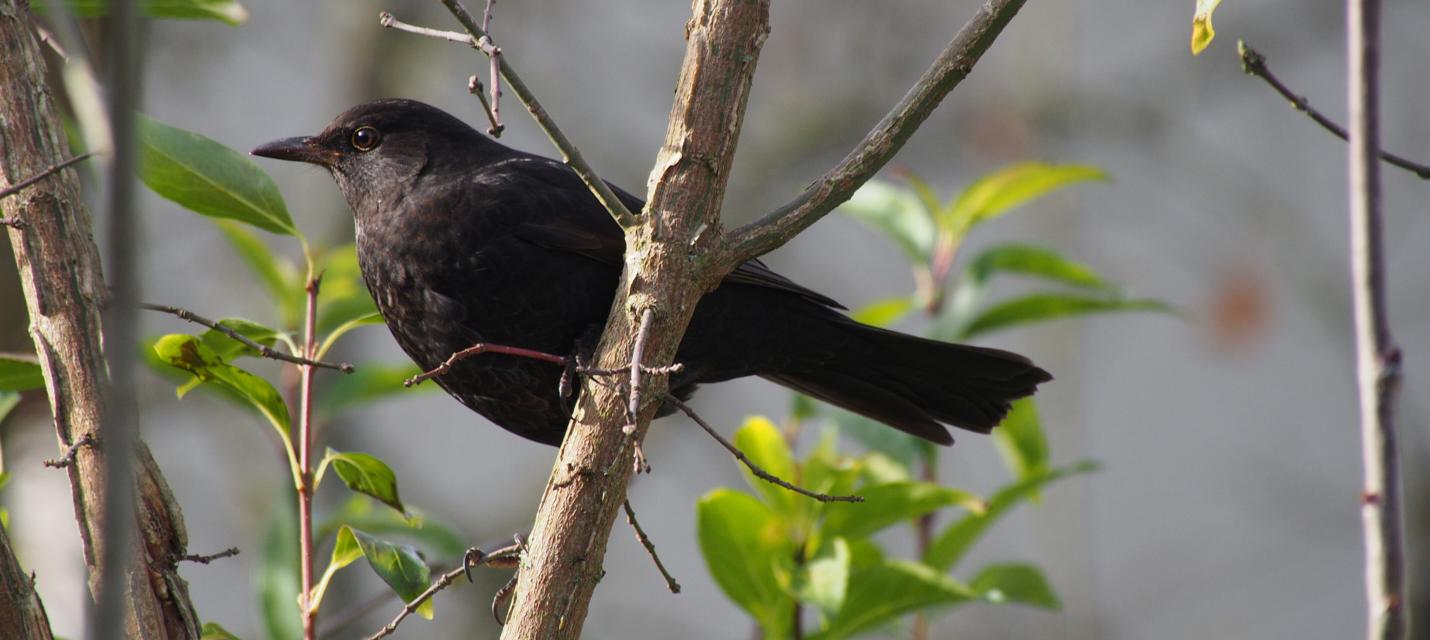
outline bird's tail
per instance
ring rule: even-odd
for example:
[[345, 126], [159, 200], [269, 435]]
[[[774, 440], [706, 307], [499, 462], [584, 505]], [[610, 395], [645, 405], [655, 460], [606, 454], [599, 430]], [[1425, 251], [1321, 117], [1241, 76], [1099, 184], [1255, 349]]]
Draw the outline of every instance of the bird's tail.
[[842, 318], [837, 329], [865, 348], [836, 350], [830, 358], [821, 358], [818, 366], [792, 368], [764, 374], [767, 379], [896, 428], [907, 433], [942, 445], [952, 444], [953, 439], [943, 424], [986, 434], [1006, 416], [1014, 400], [1034, 394], [1038, 384], [1051, 380], [1052, 376], [1023, 356], [1002, 350], [941, 342], [880, 329]]

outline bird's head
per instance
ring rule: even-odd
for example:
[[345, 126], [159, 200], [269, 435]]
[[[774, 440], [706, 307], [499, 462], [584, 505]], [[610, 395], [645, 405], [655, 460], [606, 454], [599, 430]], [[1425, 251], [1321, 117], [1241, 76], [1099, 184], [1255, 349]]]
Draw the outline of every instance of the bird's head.
[[350, 206], [361, 216], [365, 209], [380, 205], [412, 188], [420, 174], [446, 168], [441, 165], [453, 162], [473, 163], [483, 147], [495, 144], [455, 117], [430, 105], [408, 99], [384, 99], [356, 106], [339, 115], [321, 132], [312, 136], [287, 138], [259, 146], [250, 152], [254, 155], [283, 160], [304, 162], [325, 167], [332, 173]]

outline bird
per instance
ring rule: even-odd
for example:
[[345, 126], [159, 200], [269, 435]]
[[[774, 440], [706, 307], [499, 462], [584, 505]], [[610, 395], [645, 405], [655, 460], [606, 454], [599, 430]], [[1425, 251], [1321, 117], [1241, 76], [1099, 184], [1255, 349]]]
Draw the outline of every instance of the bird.
[[[623, 267], [624, 231], [565, 163], [505, 146], [442, 110], [412, 99], [388, 98], [351, 107], [316, 135], [281, 139], [252, 149], [255, 156], [314, 164], [329, 170], [354, 216], [357, 255], [363, 279], [395, 341], [424, 372], [435, 369], [455, 353], [480, 342], [572, 357], [592, 348], [609, 312]], [[940, 445], [954, 443], [947, 426], [987, 434], [1007, 415], [1014, 400], [1031, 395], [1052, 376], [1021, 355], [997, 349], [936, 341], [858, 323], [833, 299], [794, 282], [755, 259], [740, 265], [699, 301], [674, 359], [683, 366], [669, 377], [670, 394], [683, 402], [701, 385], [754, 375]], [[565, 366], [498, 352], [460, 360], [435, 380], [449, 395], [510, 433], [548, 445], [560, 445], [569, 421], [569, 403], [561, 391]], [[613, 191], [631, 211], [641, 211], [643, 200], [611, 184]], [[658, 416], [674, 412], [676, 403], [663, 401]]]

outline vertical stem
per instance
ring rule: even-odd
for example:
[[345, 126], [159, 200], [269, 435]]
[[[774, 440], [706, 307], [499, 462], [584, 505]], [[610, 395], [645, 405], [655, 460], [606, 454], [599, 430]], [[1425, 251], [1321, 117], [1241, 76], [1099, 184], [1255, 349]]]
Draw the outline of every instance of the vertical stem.
[[[305, 640], [316, 640], [316, 610], [311, 607], [309, 599], [312, 592], [314, 559], [312, 527], [312, 501], [314, 493], [311, 458], [312, 441], [311, 422], [313, 367], [309, 365], [299, 365], [300, 379], [299, 436], [298, 440], [299, 476], [301, 480], [299, 487], [301, 576], [301, 592], [300, 599]], [[304, 327], [303, 356], [311, 360], [316, 357], [316, 310], [321, 274], [314, 275], [310, 267], [306, 288], [307, 297]]]
[[[917, 523], [916, 532], [916, 553], [918, 558], [923, 558], [932, 542], [935, 517], [935, 512], [930, 512], [920, 517]], [[925, 447], [921, 478], [924, 482], [933, 483], [937, 482], [938, 451], [932, 447]], [[915, 614], [911, 636], [912, 640], [926, 640], [929, 636], [929, 621], [925, 613], [921, 611]]]
[[87, 630], [88, 638], [106, 637], [125, 627], [129, 584], [147, 582], [148, 574], [137, 561], [136, 527], [135, 480], [133, 469], [137, 410], [134, 377], [138, 283], [134, 267], [133, 239], [135, 224], [136, 145], [135, 116], [139, 95], [138, 21], [134, 0], [121, 0], [112, 4], [106, 31], [108, 46], [108, 116], [111, 125], [113, 158], [109, 165], [108, 231], [106, 240], [110, 297], [103, 315], [104, 348], [109, 374], [108, 396], [100, 445], [106, 461], [103, 533], [111, 549], [100, 562], [100, 585], [96, 609]]
[[1367, 637], [1373, 640], [1401, 639], [1406, 635], [1399, 476], [1393, 417], [1394, 400], [1399, 384], [1400, 353], [1391, 336], [1387, 319], [1378, 156], [1378, 60], [1380, 0], [1349, 0], [1347, 26], [1348, 63], [1350, 222], [1352, 287], [1363, 456], [1364, 485], [1362, 511], [1366, 555]]

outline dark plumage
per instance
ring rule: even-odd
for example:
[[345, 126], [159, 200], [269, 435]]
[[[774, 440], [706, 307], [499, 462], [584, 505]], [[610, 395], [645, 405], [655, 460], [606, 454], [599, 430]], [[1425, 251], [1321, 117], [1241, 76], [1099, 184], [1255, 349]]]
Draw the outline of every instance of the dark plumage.
[[[620, 229], [573, 172], [557, 161], [514, 150], [485, 137], [447, 113], [416, 101], [389, 99], [353, 107], [316, 136], [276, 141], [253, 150], [256, 155], [317, 164], [329, 168], [355, 215], [358, 256], [365, 281], [396, 341], [419, 366], [430, 370], [456, 351], [481, 341], [568, 356], [590, 343], [606, 318], [623, 262], [624, 238]], [[943, 445], [953, 442], [943, 423], [986, 434], [1006, 415], [1012, 400], [1032, 394], [1050, 375], [1021, 356], [1000, 350], [936, 342], [859, 324], [840, 313], [838, 303], [776, 274], [757, 260], [742, 266], [699, 303], [676, 359], [686, 367], [669, 381], [676, 396], [687, 397], [698, 384], [757, 375]], [[454, 397], [506, 430], [539, 442], [558, 445], [568, 422], [566, 404], [558, 393], [561, 366], [507, 355], [484, 354], [461, 362], [436, 381]], [[615, 189], [633, 212], [642, 208], [640, 199]]]

